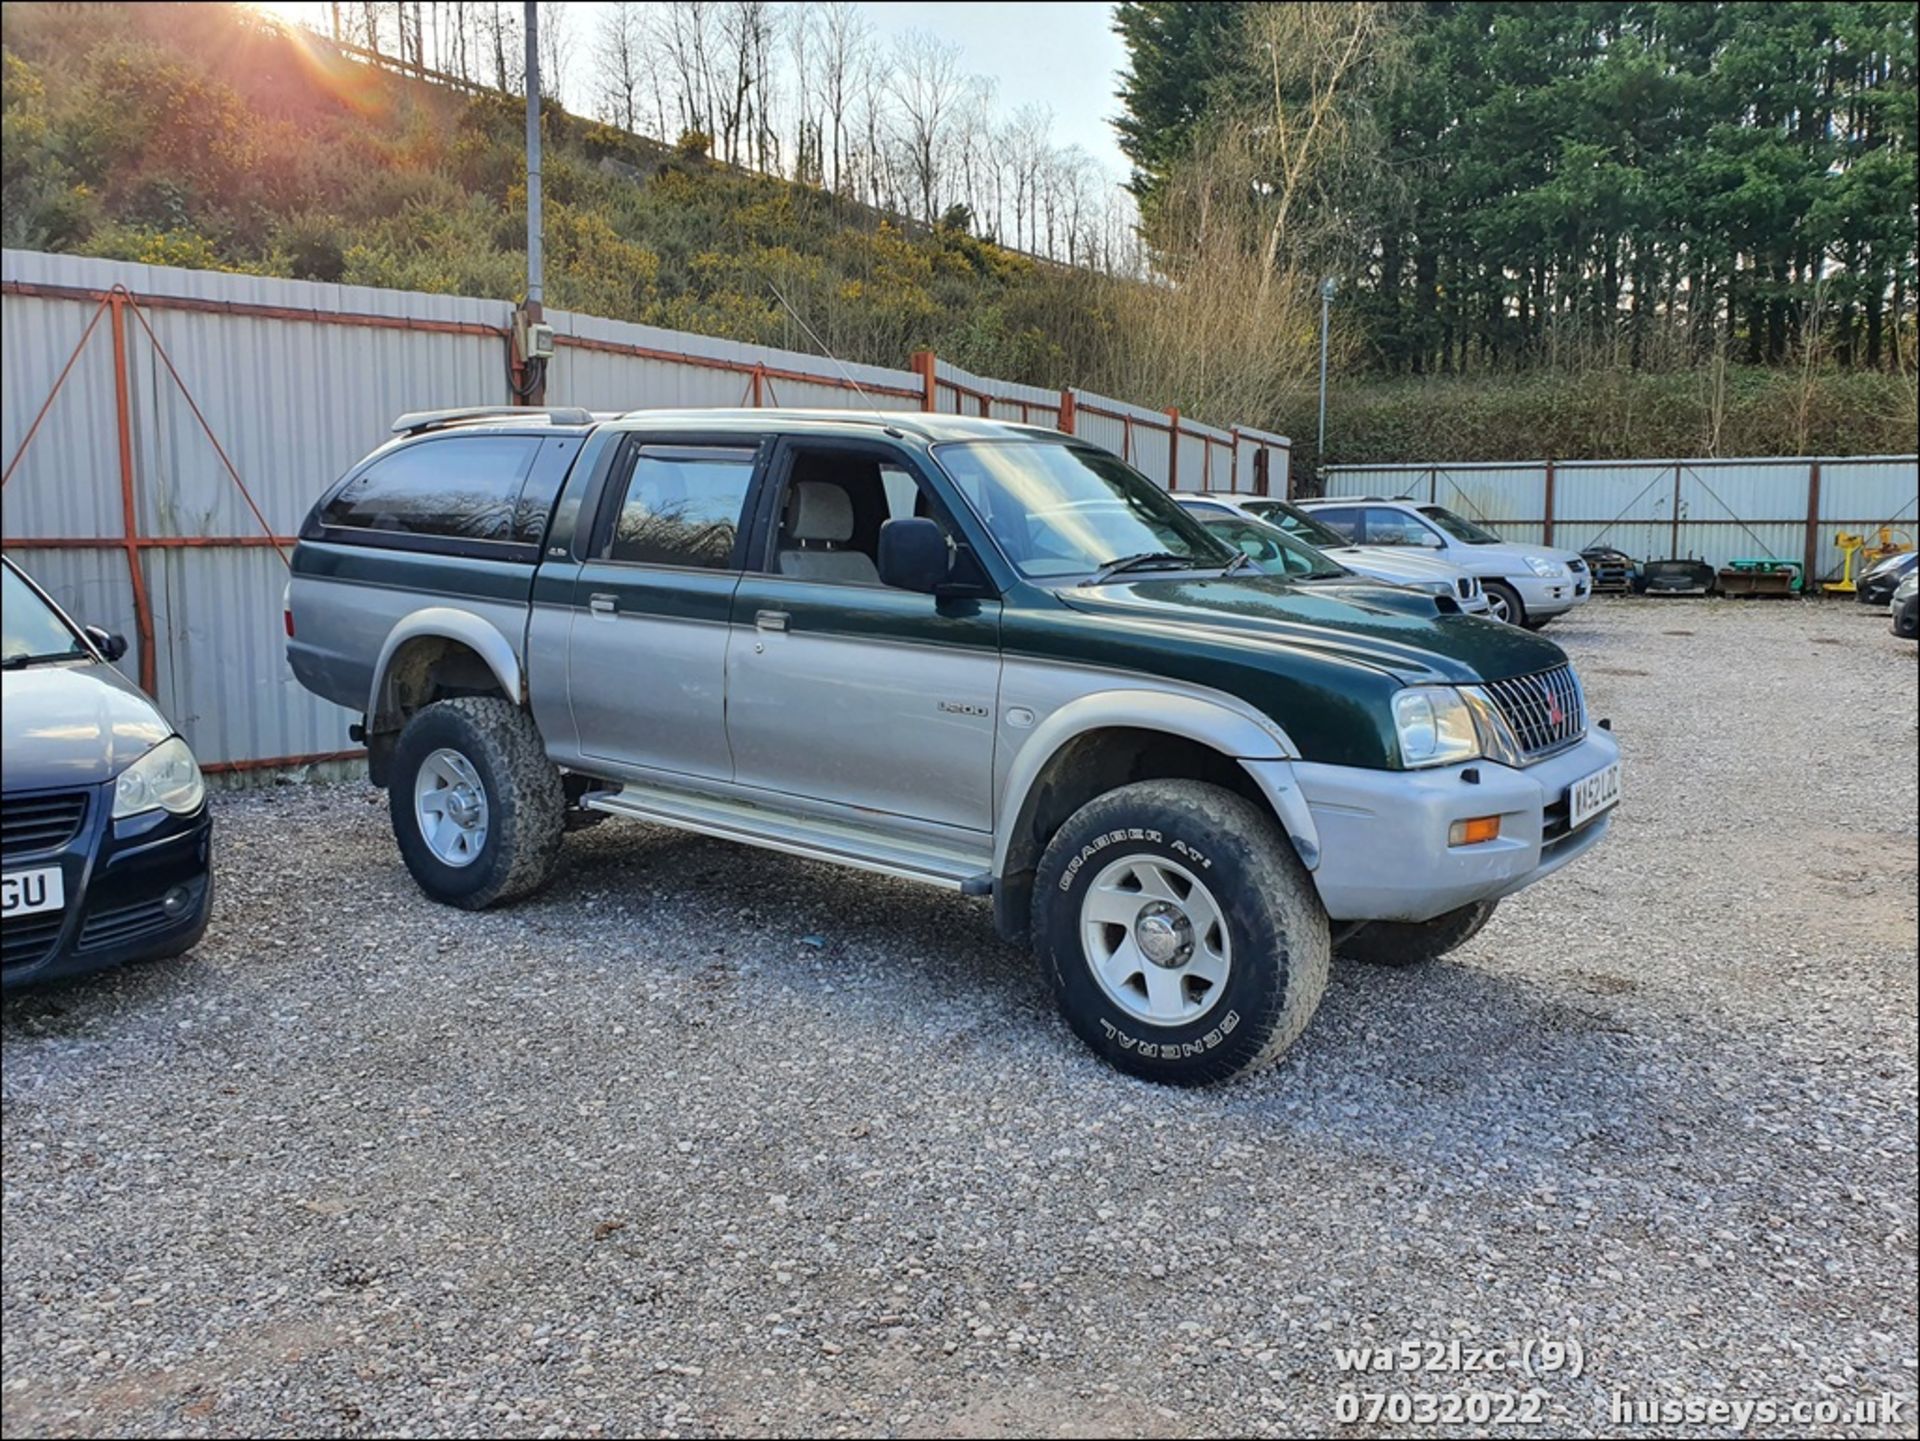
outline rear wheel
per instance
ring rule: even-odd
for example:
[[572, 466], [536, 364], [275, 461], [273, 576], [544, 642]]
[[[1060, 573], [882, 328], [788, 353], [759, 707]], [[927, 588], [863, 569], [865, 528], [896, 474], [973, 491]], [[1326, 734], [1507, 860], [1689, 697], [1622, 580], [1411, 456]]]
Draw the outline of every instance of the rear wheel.
[[473, 910], [522, 898], [546, 883], [556, 867], [564, 828], [565, 795], [559, 771], [548, 760], [536, 726], [523, 710], [501, 697], [464, 697], [430, 704], [412, 717], [395, 746], [389, 780], [390, 813], [401, 856], [422, 890], [435, 900]]
[[1065, 1017], [1082, 1040], [1115, 1067], [1144, 1078], [1179, 1085], [1205, 1085], [1266, 1067], [1305, 1029], [1327, 985], [1329, 934], [1324, 910], [1292, 847], [1272, 818], [1248, 800], [1220, 787], [1193, 781], [1149, 781], [1121, 787], [1086, 804], [1061, 826], [1042, 857], [1035, 883], [1032, 925], [1035, 945]]
[[1517, 625], [1526, 625], [1526, 609], [1517, 591], [1506, 583], [1496, 580], [1487, 580], [1482, 583], [1489, 605], [1489, 614], [1494, 619]]
[[1421, 923], [1375, 922], [1367, 924], [1338, 943], [1334, 952], [1340, 959], [1401, 968], [1422, 964], [1458, 948], [1474, 937], [1492, 917], [1498, 901], [1475, 902]]

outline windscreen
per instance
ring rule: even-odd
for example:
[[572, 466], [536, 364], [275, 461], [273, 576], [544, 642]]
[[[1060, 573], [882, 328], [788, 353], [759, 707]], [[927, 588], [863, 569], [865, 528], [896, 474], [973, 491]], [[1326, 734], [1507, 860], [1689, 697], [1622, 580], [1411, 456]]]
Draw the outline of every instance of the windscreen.
[[57, 612], [47, 605], [28, 583], [10, 567], [0, 567], [3, 589], [0, 594], [0, 659], [9, 665], [24, 664], [33, 660], [60, 658], [88, 654]]
[[1468, 544], [1480, 545], [1501, 543], [1500, 537], [1444, 508], [1436, 505], [1420, 507], [1421, 513], [1454, 538]]
[[1088, 575], [1129, 557], [1164, 557], [1164, 568], [1217, 568], [1231, 562], [1234, 554], [1158, 487], [1122, 461], [1102, 451], [1056, 442], [987, 441], [945, 444], [934, 449], [935, 456], [1021, 574], [1030, 579], [1049, 580]]

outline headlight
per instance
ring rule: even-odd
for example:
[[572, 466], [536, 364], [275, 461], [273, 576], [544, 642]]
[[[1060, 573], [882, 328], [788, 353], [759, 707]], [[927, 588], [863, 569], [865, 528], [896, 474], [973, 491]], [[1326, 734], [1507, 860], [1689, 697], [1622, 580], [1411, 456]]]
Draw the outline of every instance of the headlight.
[[1403, 766], [1410, 768], [1449, 764], [1479, 757], [1482, 752], [1471, 711], [1459, 691], [1449, 685], [1405, 688], [1394, 695], [1393, 712]]
[[1434, 580], [1425, 582], [1415, 582], [1417, 587], [1429, 594], [1437, 596], [1450, 596], [1454, 594], [1453, 587], [1447, 582], [1443, 580]]
[[116, 784], [112, 814], [115, 820], [161, 807], [175, 814], [189, 814], [199, 807], [205, 795], [204, 782], [192, 752], [184, 740], [176, 735], [149, 750], [120, 775]]
[[1565, 573], [1563, 567], [1557, 563], [1529, 556], [1526, 562], [1531, 571], [1538, 577], [1549, 579], [1555, 579], [1563, 577]]

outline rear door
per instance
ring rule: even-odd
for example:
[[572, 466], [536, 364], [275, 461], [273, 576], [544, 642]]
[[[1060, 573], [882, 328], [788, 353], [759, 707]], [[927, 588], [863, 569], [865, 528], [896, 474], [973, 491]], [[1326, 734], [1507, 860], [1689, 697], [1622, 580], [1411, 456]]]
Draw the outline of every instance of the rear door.
[[733, 773], [725, 722], [725, 668], [733, 594], [740, 581], [741, 525], [761, 454], [757, 438], [710, 440], [634, 436], [614, 460], [572, 584], [572, 613], [567, 645], [567, 691], [581, 754], [619, 769], [725, 781]]

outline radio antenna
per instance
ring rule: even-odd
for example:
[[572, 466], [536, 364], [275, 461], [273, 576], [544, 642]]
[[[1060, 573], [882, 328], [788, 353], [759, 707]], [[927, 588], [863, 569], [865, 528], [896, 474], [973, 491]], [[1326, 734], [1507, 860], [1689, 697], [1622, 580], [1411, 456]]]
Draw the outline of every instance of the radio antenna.
[[832, 362], [852, 389], [859, 395], [876, 418], [885, 419], [884, 414], [841, 362], [823, 342], [774, 283], [769, 279], [766, 286], [812, 342], [819, 353]]

